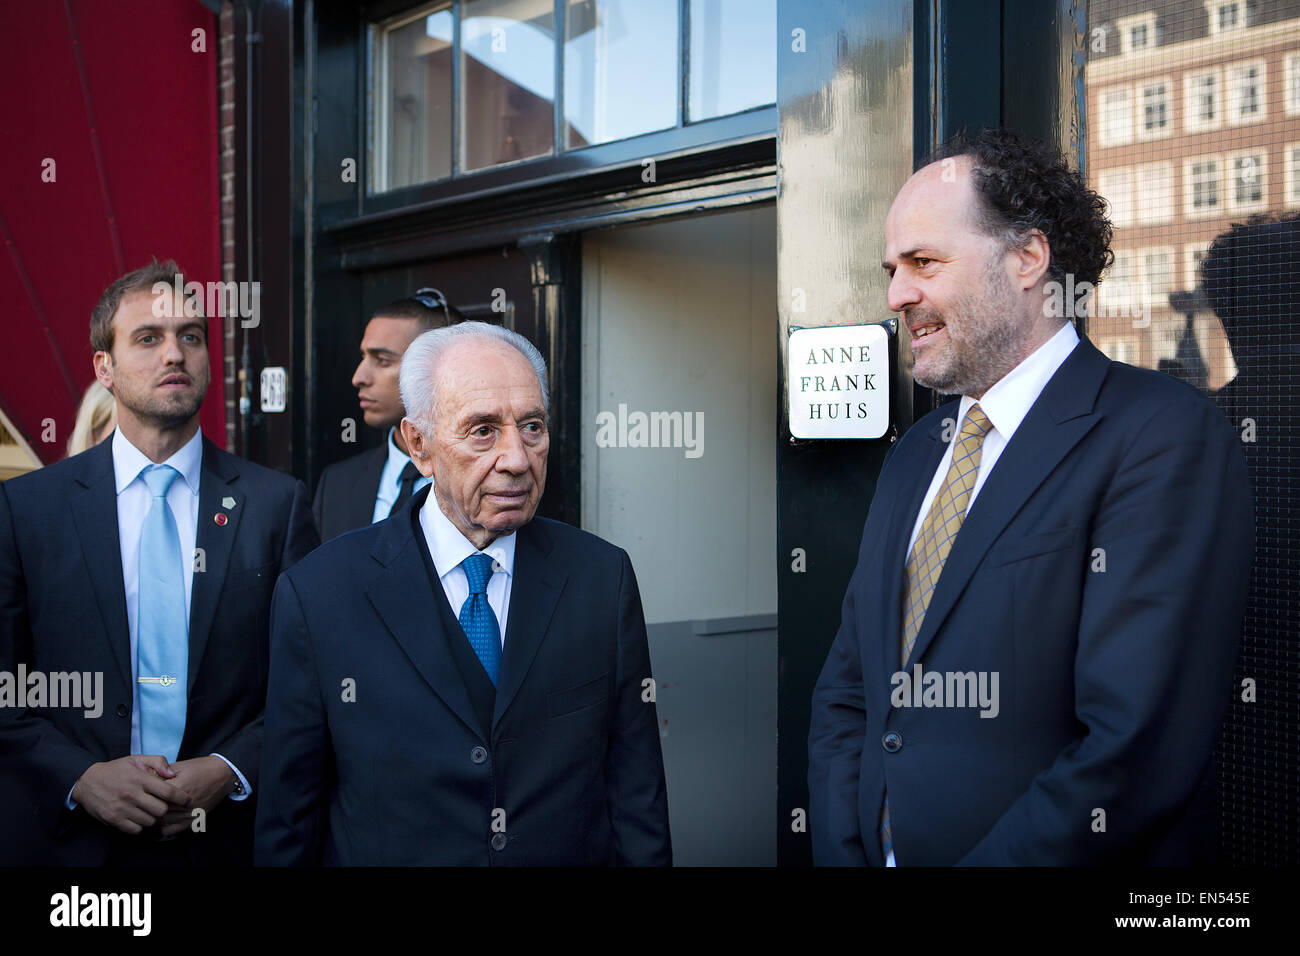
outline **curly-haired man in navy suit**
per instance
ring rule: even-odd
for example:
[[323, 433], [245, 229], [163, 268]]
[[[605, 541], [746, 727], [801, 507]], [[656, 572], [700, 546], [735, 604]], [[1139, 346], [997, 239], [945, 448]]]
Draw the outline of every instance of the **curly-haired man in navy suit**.
[[957, 398], [916, 422], [887, 454], [865, 526], [859, 560], [845, 596], [842, 621], [815, 689], [809, 744], [810, 827], [816, 863], [859, 865], [1190, 863], [1213, 859], [1216, 843], [1212, 752], [1230, 693], [1253, 540], [1251, 495], [1236, 434], [1209, 400], [1174, 378], [1110, 361], [1071, 325], [1062, 295], [1081, 302], [1110, 260], [1104, 204], [1055, 151], [1001, 130], [951, 142], [904, 184], [885, 221], [889, 305], [909, 334], [916, 381]]

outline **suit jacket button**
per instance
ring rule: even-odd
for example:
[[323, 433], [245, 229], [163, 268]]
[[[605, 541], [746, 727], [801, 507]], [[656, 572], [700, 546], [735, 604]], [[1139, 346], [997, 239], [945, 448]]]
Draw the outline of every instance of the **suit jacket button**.
[[492, 835], [490, 842], [491, 847], [496, 851], [500, 851], [504, 849], [507, 843], [507, 836], [503, 833], [499, 832]]
[[486, 749], [480, 746], [476, 746], [471, 751], [470, 757], [474, 764], [482, 764], [486, 762], [488, 758], [488, 753]]
[[115, 712], [118, 717], [123, 718], [127, 717], [129, 714], [129, 708], [124, 703], [118, 705]]
[[891, 753], [895, 753], [902, 749], [903, 741], [901, 734], [896, 731], [888, 731], [882, 737], [882, 745], [885, 751]]

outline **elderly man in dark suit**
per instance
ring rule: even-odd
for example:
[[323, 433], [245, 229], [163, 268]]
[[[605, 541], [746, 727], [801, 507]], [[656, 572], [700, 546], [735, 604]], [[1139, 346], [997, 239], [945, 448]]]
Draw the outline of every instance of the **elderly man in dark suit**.
[[90, 708], [28, 693], [23, 706], [0, 709], [0, 766], [13, 803], [5, 801], [7, 819], [23, 833], [7, 847], [8, 863], [168, 865], [250, 863], [268, 661], [270, 600], [276, 577], [319, 543], [302, 482], [224, 453], [199, 431], [199, 411], [209, 380], [206, 323], [193, 302], [172, 298], [185, 281], [174, 262], [155, 262], [110, 284], [91, 316], [96, 377], [114, 395], [118, 425], [114, 435], [89, 450], [0, 486], [0, 670], [54, 687], [58, 675], [91, 675], [102, 684], [102, 699]]
[[1242, 451], [1224, 416], [1196, 390], [1166, 375], [1111, 362], [1072, 327], [1062, 296], [1075, 305], [1107, 265], [1110, 230], [1099, 199], [1054, 151], [1001, 130], [949, 144], [902, 188], [886, 219], [884, 267], [890, 277], [889, 303], [910, 336], [916, 381], [958, 398], [919, 420], [887, 454], [865, 526], [859, 560], [846, 594], [841, 625], [815, 689], [809, 746], [810, 830], [816, 863], [862, 865], [1189, 863], [1213, 859], [1216, 843], [1212, 753], [1229, 698], [1252, 549], [1252, 507]]
[[644, 619], [633, 569], [626, 552], [578, 529], [534, 515], [544, 488], [548, 447], [546, 375], [542, 358], [527, 340], [500, 327], [470, 322], [424, 333], [408, 348], [402, 364], [403, 434], [420, 473], [435, 480], [388, 520], [327, 543], [280, 579], [273, 602], [271, 679], [256, 848], [258, 863], [370, 865], [667, 865], [671, 860], [665, 785]]

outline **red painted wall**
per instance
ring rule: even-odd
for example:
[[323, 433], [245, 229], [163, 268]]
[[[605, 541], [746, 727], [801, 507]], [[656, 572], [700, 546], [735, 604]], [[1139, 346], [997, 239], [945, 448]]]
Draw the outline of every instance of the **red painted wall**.
[[[0, 405], [46, 464], [63, 456], [81, 394], [93, 378], [88, 330], [90, 312], [105, 287], [123, 273], [147, 263], [151, 256], [174, 259], [200, 283], [220, 279], [216, 18], [195, 0], [41, 0], [6, 4], [0, 42], [0, 226]], [[203, 431], [221, 446], [225, 441], [221, 319], [208, 323], [213, 379], [200, 415]], [[56, 441], [41, 442], [44, 419], [55, 420]], [[56, 181], [42, 182], [43, 161], [54, 159]], [[193, 51], [195, 29], [203, 29], [206, 52]]]

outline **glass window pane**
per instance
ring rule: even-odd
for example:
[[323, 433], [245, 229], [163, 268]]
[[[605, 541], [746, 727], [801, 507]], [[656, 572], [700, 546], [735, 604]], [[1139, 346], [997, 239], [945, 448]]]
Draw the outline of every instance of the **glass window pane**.
[[377, 28], [375, 51], [376, 141], [372, 155], [372, 190], [381, 191], [447, 177], [451, 174], [452, 16], [449, 6], [437, 11], [436, 6], [423, 10], [415, 17]]
[[462, 170], [473, 170], [547, 154], [552, 151], [555, 89], [555, 51], [554, 8], [551, 0], [464, 0], [461, 7], [461, 108], [459, 120]]
[[689, 82], [689, 119], [693, 121], [720, 116], [776, 102], [776, 0], [690, 0]]
[[565, 145], [571, 148], [612, 141], [676, 125], [678, 86], [678, 0], [567, 0], [565, 21], [564, 80]]

